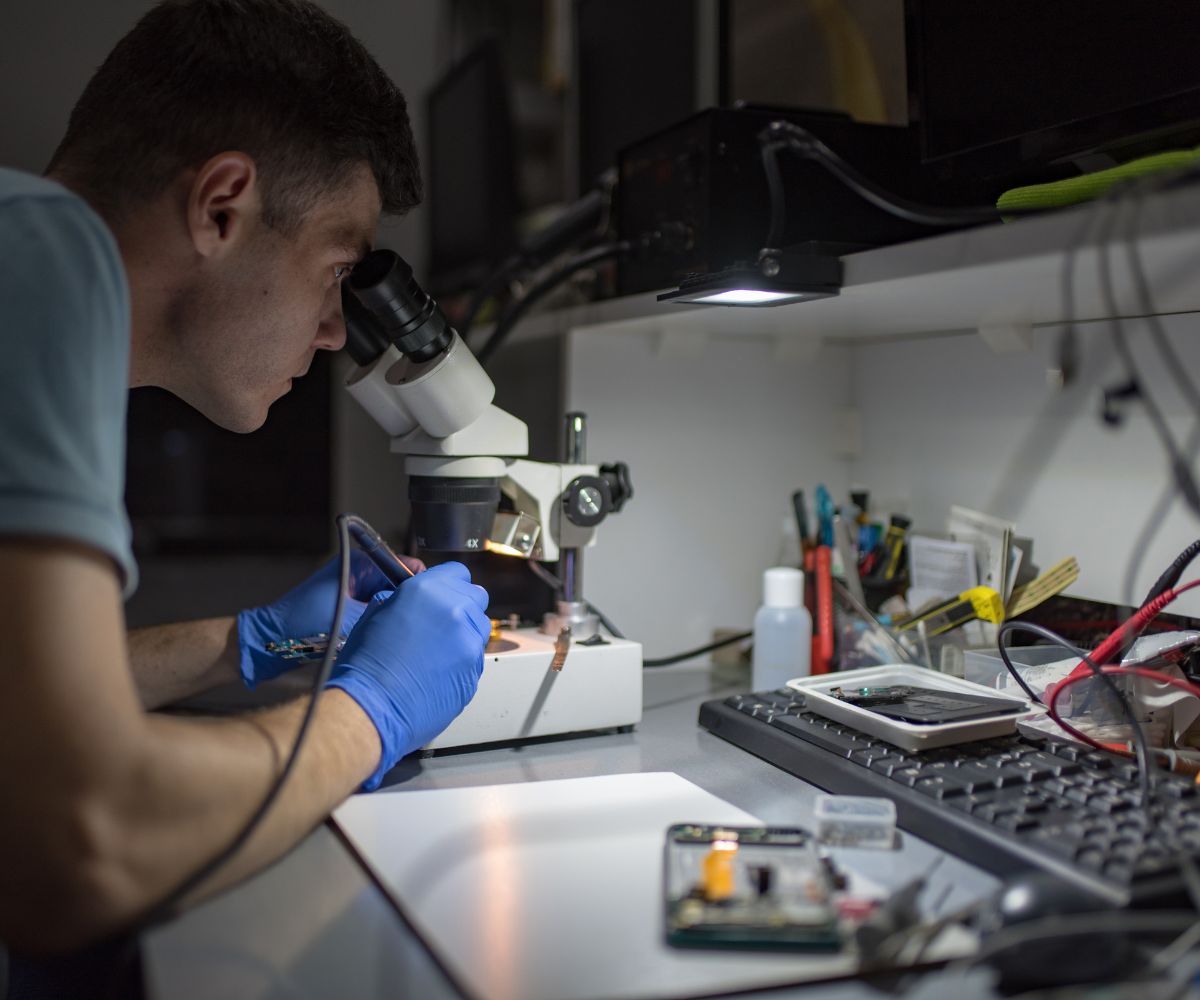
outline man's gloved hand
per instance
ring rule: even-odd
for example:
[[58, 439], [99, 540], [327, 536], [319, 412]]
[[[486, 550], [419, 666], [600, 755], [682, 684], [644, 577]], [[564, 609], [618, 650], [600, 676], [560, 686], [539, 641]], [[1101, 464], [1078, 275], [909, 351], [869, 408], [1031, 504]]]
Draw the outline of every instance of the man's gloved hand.
[[429, 741], [447, 727], [473, 697], [483, 668], [483, 652], [490, 634], [490, 621], [484, 612], [488, 602], [487, 591], [471, 583], [468, 569], [459, 562], [440, 564], [403, 583], [393, 594], [377, 594], [344, 644], [327, 686], [341, 688], [362, 707], [379, 732], [383, 752], [378, 767], [362, 786], [366, 791], [378, 788], [383, 776], [401, 757]]
[[[237, 617], [240, 673], [247, 687], [252, 688], [259, 682], [271, 679], [301, 664], [300, 660], [288, 660], [264, 649], [269, 642], [285, 639], [298, 639], [329, 632], [332, 624], [339, 583], [340, 560], [336, 557], [273, 604], [241, 611]], [[392, 585], [360, 550], [352, 550], [348, 593], [343, 615], [342, 636], [347, 636], [364, 611], [366, 601], [379, 591]], [[424, 570], [424, 564], [418, 559], [403, 556], [403, 560], [415, 573]]]

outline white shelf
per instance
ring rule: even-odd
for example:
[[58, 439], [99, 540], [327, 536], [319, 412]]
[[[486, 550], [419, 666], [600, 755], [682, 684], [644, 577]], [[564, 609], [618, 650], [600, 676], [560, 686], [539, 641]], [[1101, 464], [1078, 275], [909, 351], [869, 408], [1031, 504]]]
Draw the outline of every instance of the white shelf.
[[[1124, 205], [1114, 223], [1113, 208], [1099, 203], [1049, 215], [945, 234], [846, 256], [844, 288], [838, 297], [767, 308], [691, 306], [657, 302], [654, 292], [534, 315], [517, 328], [522, 339], [586, 327], [680, 331], [695, 330], [724, 335], [793, 336], [879, 340], [974, 330], [1004, 330], [1060, 323], [1064, 318], [1063, 272], [1066, 249], [1074, 244], [1074, 314], [1079, 323], [1108, 317], [1098, 277], [1099, 245], [1105, 228], [1118, 315], [1132, 317], [1143, 314], [1131, 275], [1124, 239], [1133, 211]], [[1200, 186], [1146, 197], [1138, 213], [1138, 248], [1151, 288], [1155, 313], [1200, 313]]]

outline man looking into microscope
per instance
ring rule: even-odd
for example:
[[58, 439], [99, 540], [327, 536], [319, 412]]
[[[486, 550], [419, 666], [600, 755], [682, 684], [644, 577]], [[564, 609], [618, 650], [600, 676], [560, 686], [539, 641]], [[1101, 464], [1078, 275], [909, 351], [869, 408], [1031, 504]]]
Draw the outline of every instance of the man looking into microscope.
[[[128, 927], [231, 841], [267, 793], [290, 750], [307, 699], [241, 718], [199, 719], [153, 714], [152, 709], [238, 676], [252, 686], [286, 666], [263, 648], [270, 639], [329, 630], [338, 584], [332, 565], [274, 604], [238, 616], [125, 633], [122, 602], [137, 579], [122, 501], [127, 388], [161, 385], [231, 431], [252, 432], [319, 351], [343, 346], [340, 281], [371, 245], [380, 212], [404, 213], [421, 198], [418, 166], [404, 97], [347, 29], [307, 0], [168, 0], [151, 9], [111, 53], [81, 96], [45, 178], [0, 169], [0, 285], [5, 363], [0, 371], [0, 615], [6, 642], [0, 715], [0, 939], [16, 952], [53, 953], [76, 949]], [[359, 566], [349, 616], [356, 619], [289, 782], [247, 844], [202, 889], [226, 886], [281, 855], [359, 786], [376, 787], [387, 768], [448, 725], [475, 693], [487, 635], [486, 596], [460, 565], [446, 563], [387, 593], [379, 572]]]

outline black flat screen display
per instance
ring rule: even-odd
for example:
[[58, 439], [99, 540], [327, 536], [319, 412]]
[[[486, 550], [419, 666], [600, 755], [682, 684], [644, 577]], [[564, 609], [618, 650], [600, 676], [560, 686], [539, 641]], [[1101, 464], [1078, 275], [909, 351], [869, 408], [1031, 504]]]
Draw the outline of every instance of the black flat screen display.
[[921, 125], [923, 153], [927, 163], [957, 157], [995, 173], [1060, 161], [1200, 124], [1200, 2], [1190, 0], [906, 0], [906, 26], [912, 108]]

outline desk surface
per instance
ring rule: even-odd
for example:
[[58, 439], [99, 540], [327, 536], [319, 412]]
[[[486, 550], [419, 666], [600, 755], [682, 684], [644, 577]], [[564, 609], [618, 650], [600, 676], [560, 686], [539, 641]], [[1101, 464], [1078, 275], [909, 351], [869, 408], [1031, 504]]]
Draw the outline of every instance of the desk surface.
[[[152, 998], [325, 998], [333, 995], [351, 1000], [407, 995], [437, 1000], [460, 997], [419, 940], [328, 826], [320, 827], [273, 867], [144, 938], [147, 989]], [[646, 672], [644, 720], [635, 731], [403, 762], [380, 795], [403, 789], [447, 788], [648, 771], [674, 771], [701, 787], [771, 823], [812, 825], [812, 808], [817, 789], [698, 728], [696, 721], [699, 704], [709, 697], [707, 668], [677, 667]], [[941, 859], [924, 899], [938, 904], [939, 912], [956, 908], [991, 892], [997, 884], [993, 877], [905, 833], [897, 852], [846, 851], [845, 861], [883, 885], [898, 886]], [[981, 973], [948, 983], [943, 973], [928, 974], [911, 997], [947, 995], [947, 988], [963, 1000], [992, 996]], [[880, 996], [869, 984], [845, 982], [761, 994], [769, 997], [834, 998], [841, 1000]]]

